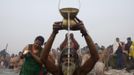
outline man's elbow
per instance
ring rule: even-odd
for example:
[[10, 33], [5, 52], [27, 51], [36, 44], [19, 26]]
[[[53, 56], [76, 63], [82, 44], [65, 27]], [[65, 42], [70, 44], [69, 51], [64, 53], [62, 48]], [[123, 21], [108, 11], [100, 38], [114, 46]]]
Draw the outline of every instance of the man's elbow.
[[96, 55], [92, 57], [95, 63], [99, 60], [99, 55], [97, 53]]

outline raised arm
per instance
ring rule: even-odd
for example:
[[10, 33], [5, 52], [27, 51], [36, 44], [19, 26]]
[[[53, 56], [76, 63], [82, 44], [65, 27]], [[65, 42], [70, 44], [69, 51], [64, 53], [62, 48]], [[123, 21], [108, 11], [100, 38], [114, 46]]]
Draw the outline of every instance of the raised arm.
[[91, 57], [85, 62], [83, 66], [80, 67], [80, 71], [82, 71], [79, 73], [85, 73], [86, 74], [92, 70], [96, 62], [98, 61], [99, 57], [97, 51], [93, 42], [91, 38], [87, 32], [83, 24], [81, 22], [80, 29], [80, 30], [85, 39], [86, 42], [88, 47], [89, 47]]
[[45, 65], [47, 70], [53, 74], [57, 73], [58, 71], [58, 67], [51, 61], [52, 60], [48, 58], [49, 54], [50, 51], [54, 40], [56, 35], [58, 32], [58, 30], [62, 29], [61, 28], [60, 23], [54, 23], [53, 27], [53, 31], [46, 43], [44, 48], [41, 54], [41, 60]]

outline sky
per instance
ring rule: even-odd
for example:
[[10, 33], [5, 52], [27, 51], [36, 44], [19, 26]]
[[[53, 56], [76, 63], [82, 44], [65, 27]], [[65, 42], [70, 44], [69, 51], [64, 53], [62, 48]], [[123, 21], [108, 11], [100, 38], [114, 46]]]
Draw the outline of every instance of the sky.
[[[45, 42], [48, 39], [52, 31], [52, 26], [54, 22], [58, 21], [62, 21], [62, 17], [59, 12], [58, 6], [59, 0], [0, 0], [0, 50], [4, 49], [7, 43], [8, 45], [7, 51], [11, 54], [13, 53], [17, 53], [20, 51], [28, 44], [33, 43], [34, 40], [36, 36], [41, 35], [45, 38]], [[121, 41], [127, 42], [126, 41], [126, 37], [131, 37], [133, 41], [134, 39], [134, 0], [80, 0], [80, 10], [77, 16], [78, 18], [82, 20], [89, 34], [92, 38], [95, 43], [97, 42], [100, 46], [102, 45], [107, 46], [113, 44], [114, 41], [116, 37], [119, 37]], [[54, 42], [53, 47], [53, 48], [57, 48], [63, 40], [65, 35], [68, 32], [65, 30], [61, 30], [57, 35]], [[75, 34], [74, 35], [74, 36], [80, 45], [81, 48], [85, 46], [86, 44], [84, 39], [79, 31], [70, 31]]]

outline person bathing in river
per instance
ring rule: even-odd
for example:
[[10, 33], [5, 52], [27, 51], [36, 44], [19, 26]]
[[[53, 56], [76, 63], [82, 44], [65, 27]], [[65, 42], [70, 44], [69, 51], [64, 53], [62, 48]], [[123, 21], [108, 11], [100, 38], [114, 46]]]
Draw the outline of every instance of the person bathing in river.
[[[56, 22], [55, 24], [54, 22], [53, 29], [52, 33], [46, 43], [41, 55], [41, 60], [44, 64], [46, 66], [47, 72], [48, 70], [51, 74], [56, 75], [87, 75], [92, 69], [98, 60], [99, 58], [97, 51], [93, 42], [90, 36], [87, 32], [82, 22], [78, 23], [78, 25], [76, 26], [79, 26], [74, 29], [76, 30], [80, 30], [80, 31], [84, 37], [87, 45], [89, 48], [90, 52], [89, 52], [91, 56], [82, 66], [81, 63], [78, 53], [77, 55], [77, 51], [76, 48], [69, 48], [65, 46], [66, 47], [62, 48], [64, 50], [61, 50], [61, 53], [58, 61], [58, 65], [56, 65], [48, 59], [49, 53], [51, 49], [53, 43], [56, 36], [59, 31], [59, 30], [63, 30], [62, 26], [60, 25], [63, 23], [59, 22]], [[68, 60], [68, 49], [70, 49], [70, 57]], [[69, 66], [69, 70], [68, 68]]]

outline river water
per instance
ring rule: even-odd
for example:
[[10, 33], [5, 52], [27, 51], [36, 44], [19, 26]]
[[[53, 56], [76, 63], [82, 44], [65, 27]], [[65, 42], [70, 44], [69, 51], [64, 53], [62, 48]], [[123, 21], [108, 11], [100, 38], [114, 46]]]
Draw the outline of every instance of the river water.
[[10, 69], [0, 69], [0, 75], [19, 75], [19, 73], [17, 73], [17, 72]]
[[[129, 73], [124, 70], [122, 70], [110, 69], [110, 70], [105, 72], [105, 75], [134, 75], [134, 70], [130, 73]], [[0, 75], [19, 75], [19, 73], [16, 73], [18, 72], [10, 69], [0, 69]], [[91, 75], [95, 75], [93, 74], [88, 74]]]

